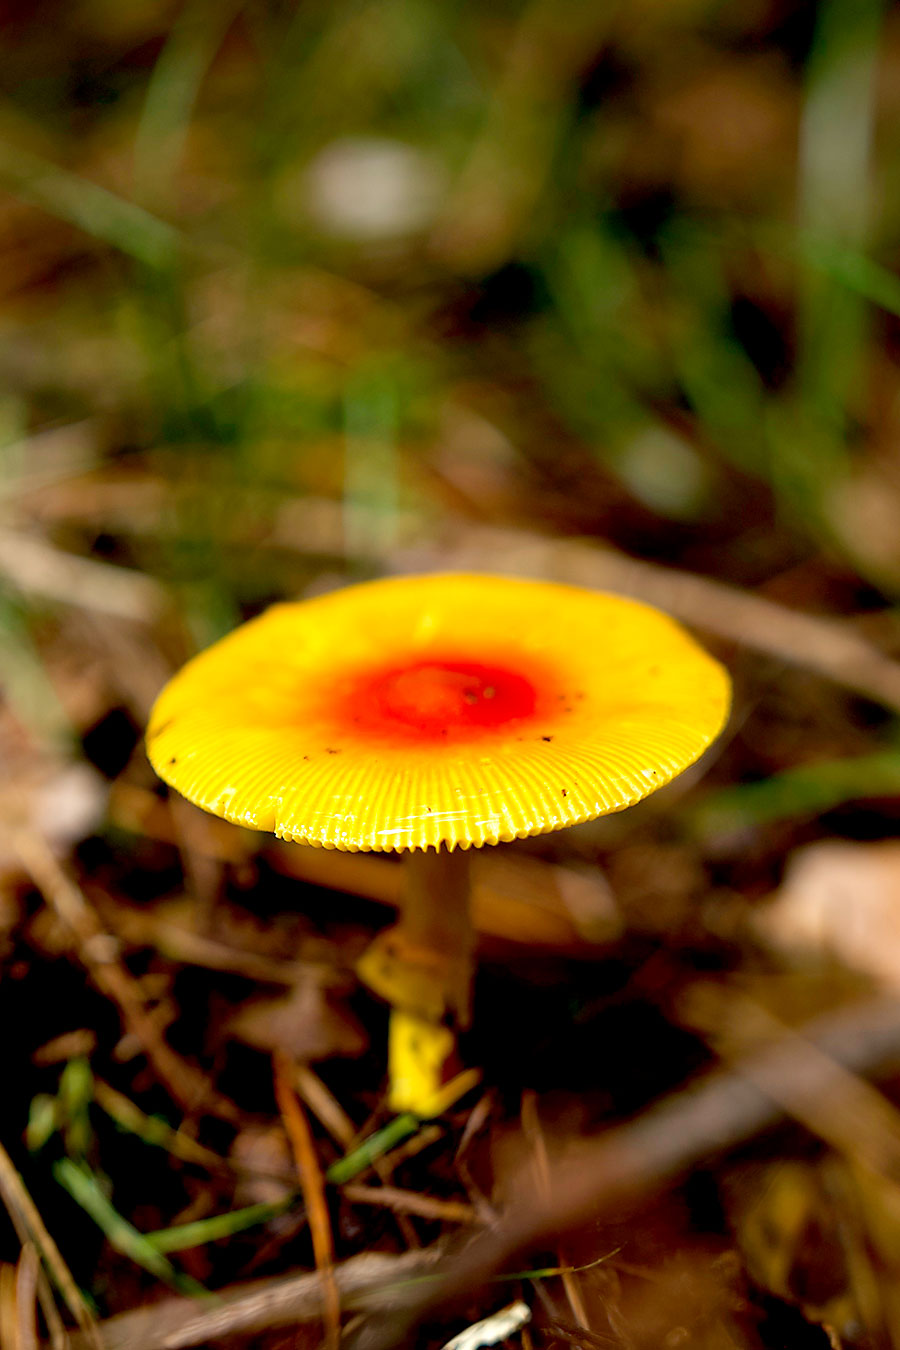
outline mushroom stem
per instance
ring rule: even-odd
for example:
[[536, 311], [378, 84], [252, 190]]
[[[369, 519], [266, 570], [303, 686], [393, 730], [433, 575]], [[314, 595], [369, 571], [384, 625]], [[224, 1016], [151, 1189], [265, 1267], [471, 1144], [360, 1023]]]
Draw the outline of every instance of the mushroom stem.
[[474, 935], [470, 912], [470, 871], [468, 851], [440, 849], [413, 851], [406, 863], [406, 890], [397, 932], [415, 959], [415, 952], [434, 954], [448, 1010], [453, 1013], [458, 1027], [469, 1026], [471, 1012], [472, 958]]
[[405, 895], [398, 923], [377, 937], [357, 966], [360, 977], [392, 1005], [389, 1046], [390, 1105], [395, 1111], [410, 1111], [426, 1117], [439, 1110], [445, 1065], [454, 1050], [454, 1039], [451, 1028], [468, 1026], [471, 1013], [473, 931], [469, 909], [469, 861], [466, 851], [440, 849], [436, 851], [414, 851], [407, 860]]
[[361, 978], [394, 1007], [436, 1024], [448, 1018], [462, 1028], [470, 1022], [473, 932], [469, 908], [469, 869], [467, 852], [447, 849], [413, 851], [405, 863], [406, 883], [400, 918], [395, 925], [378, 936], [361, 959], [358, 967]]

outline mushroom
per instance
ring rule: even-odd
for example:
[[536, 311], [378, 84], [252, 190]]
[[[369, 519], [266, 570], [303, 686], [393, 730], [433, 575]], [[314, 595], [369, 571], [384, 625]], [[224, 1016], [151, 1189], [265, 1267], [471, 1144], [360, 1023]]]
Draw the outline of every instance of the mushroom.
[[277, 604], [191, 660], [162, 690], [152, 710], [147, 736], [148, 756], [162, 779], [205, 810], [298, 843], [348, 850], [408, 851], [406, 895], [399, 922], [373, 942], [360, 965], [361, 976], [393, 1005], [388, 1046], [393, 1109], [432, 1115], [453, 1040], [450, 1026], [465, 1027], [470, 1019], [472, 936], [468, 905], [468, 849], [548, 832], [626, 808], [661, 787], [694, 762], [722, 728], [729, 709], [730, 681], [724, 669], [669, 617], [635, 600], [558, 584], [479, 574], [436, 574], [367, 582], [304, 602]]

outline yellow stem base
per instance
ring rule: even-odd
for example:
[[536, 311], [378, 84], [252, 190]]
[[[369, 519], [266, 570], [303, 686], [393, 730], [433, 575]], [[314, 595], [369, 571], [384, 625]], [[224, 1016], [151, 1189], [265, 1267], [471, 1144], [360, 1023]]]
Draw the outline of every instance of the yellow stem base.
[[463, 1095], [480, 1081], [480, 1072], [473, 1069], [465, 1070], [447, 1082], [442, 1082], [444, 1065], [455, 1049], [455, 1038], [449, 1029], [417, 1015], [394, 1008], [390, 1017], [388, 1047], [390, 1089], [388, 1107], [396, 1113], [409, 1112], [425, 1119], [441, 1115]]

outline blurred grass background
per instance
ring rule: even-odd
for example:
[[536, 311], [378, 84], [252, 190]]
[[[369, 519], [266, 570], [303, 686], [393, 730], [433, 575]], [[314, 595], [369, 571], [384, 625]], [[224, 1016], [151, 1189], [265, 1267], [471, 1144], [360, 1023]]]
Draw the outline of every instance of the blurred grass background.
[[[136, 3], [121, 13], [104, 0], [4, 5], [0, 94], [0, 426], [0, 670], [8, 708], [37, 745], [77, 746], [105, 710], [73, 677], [97, 648], [113, 701], [126, 703], [136, 736], [153, 693], [175, 663], [273, 600], [412, 565], [411, 540], [441, 539], [478, 522], [583, 538], [747, 588], [800, 608], [846, 616], [889, 651], [900, 645], [894, 610], [900, 579], [900, 172], [900, 10], [879, 0], [606, 3], [571, 0], [476, 5], [440, 0]], [[703, 820], [802, 816], [894, 783], [898, 775], [893, 730], [845, 703], [827, 719], [806, 685], [788, 685], [757, 724], [740, 713], [724, 778], [789, 777], [714, 805]], [[824, 779], [802, 774], [809, 760], [829, 762]]]
[[[0, 359], [4, 517], [39, 527], [61, 549], [134, 567], [171, 587], [197, 641], [207, 640], [274, 595], [305, 589], [324, 568], [360, 576], [382, 567], [402, 512], [506, 521], [603, 538], [621, 547], [755, 586], [824, 555], [837, 589], [797, 599], [826, 605], [856, 604], [867, 587], [891, 600], [899, 581], [900, 471], [897, 466], [900, 201], [900, 15], [880, 0], [590, 3], [585, 0], [475, 5], [442, 0], [339, 0], [335, 3], [48, 3], [4, 5], [0, 145], [2, 284]], [[277, 525], [285, 504], [310, 494], [342, 504], [343, 539], [330, 558]], [[7, 635], [17, 646], [31, 619], [9, 595]]]

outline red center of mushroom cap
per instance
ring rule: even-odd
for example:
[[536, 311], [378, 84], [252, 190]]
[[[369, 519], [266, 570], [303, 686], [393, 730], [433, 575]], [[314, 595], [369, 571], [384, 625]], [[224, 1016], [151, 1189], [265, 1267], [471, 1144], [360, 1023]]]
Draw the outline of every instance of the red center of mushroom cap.
[[351, 717], [356, 729], [391, 735], [399, 732], [422, 740], [438, 740], [448, 737], [465, 737], [502, 729], [507, 724], [532, 715], [538, 698], [534, 684], [524, 674], [507, 668], [471, 661], [433, 658], [382, 669], [355, 683], [350, 694]]

